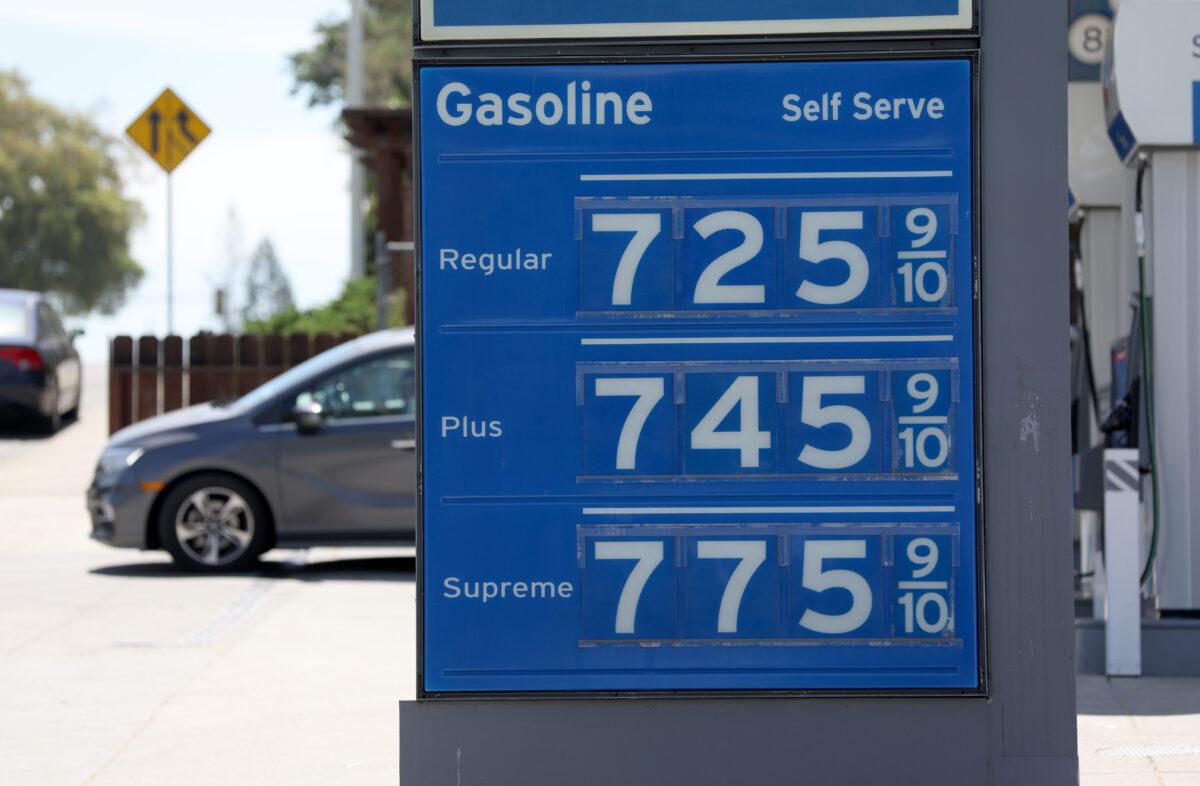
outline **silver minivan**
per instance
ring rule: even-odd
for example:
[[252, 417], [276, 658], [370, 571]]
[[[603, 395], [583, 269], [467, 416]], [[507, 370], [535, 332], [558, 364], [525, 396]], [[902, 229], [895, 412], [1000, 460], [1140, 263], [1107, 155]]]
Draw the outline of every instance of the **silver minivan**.
[[388, 545], [413, 542], [415, 527], [415, 387], [414, 334], [412, 328], [373, 333], [319, 354], [237, 399], [194, 406], [132, 425], [112, 435], [100, 457], [88, 495], [93, 538], [116, 547], [167, 550], [180, 567], [203, 572], [245, 568], [273, 546]]

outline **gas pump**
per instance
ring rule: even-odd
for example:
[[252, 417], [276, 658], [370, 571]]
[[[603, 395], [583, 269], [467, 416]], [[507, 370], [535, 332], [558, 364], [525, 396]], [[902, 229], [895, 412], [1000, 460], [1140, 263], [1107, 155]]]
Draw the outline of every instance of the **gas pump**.
[[[1087, 618], [1085, 631], [1100, 634], [1089, 638], [1102, 640], [1109, 609], [1105, 599], [1108, 580], [1104, 562], [1104, 451], [1110, 441], [1099, 427], [1113, 409], [1112, 401], [1125, 395], [1124, 379], [1114, 377], [1109, 349], [1129, 331], [1128, 296], [1134, 280], [1123, 219], [1133, 202], [1125, 197], [1130, 178], [1108, 139], [1100, 69], [1111, 37], [1113, 10], [1108, 0], [1071, 0], [1069, 7], [1068, 50], [1068, 117], [1070, 253], [1066, 262], [1070, 285], [1071, 357], [1071, 396], [1075, 539], [1077, 546], [1076, 577], [1077, 615]], [[1082, 654], [1078, 662], [1095, 670], [1106, 671], [1103, 654], [1090, 659]]]
[[[1078, 112], [1072, 102], [1072, 190], [1078, 199], [1084, 228], [1104, 210], [1111, 210], [1108, 242], [1095, 244], [1095, 225], [1080, 233], [1088, 317], [1092, 319], [1090, 358], [1108, 410], [1077, 455], [1077, 487], [1101, 492], [1077, 496], [1077, 506], [1103, 509], [1102, 535], [1088, 539], [1081, 525], [1081, 573], [1091, 572], [1099, 616], [1106, 618], [1107, 674], [1195, 673], [1189, 657], [1200, 641], [1200, 449], [1200, 326], [1193, 315], [1200, 292], [1200, 238], [1195, 229], [1200, 213], [1200, 4], [1181, 0], [1125, 0], [1117, 10], [1101, 71], [1103, 102], [1090, 101]], [[1095, 133], [1095, 115], [1101, 111], [1112, 153], [1107, 163], [1076, 154], [1087, 147], [1077, 137]], [[1087, 185], [1101, 179], [1116, 191], [1099, 198]], [[1091, 112], [1090, 124], [1076, 121]]]

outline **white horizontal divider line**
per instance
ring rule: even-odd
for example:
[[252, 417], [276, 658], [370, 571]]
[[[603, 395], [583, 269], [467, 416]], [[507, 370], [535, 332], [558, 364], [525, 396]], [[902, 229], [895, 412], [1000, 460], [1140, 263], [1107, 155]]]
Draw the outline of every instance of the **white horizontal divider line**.
[[921, 589], [944, 590], [948, 589], [948, 582], [944, 581], [901, 581], [897, 584], [899, 589]]
[[921, 416], [900, 416], [897, 420], [900, 425], [912, 424], [934, 424], [939, 425], [948, 423], [948, 416]]
[[943, 250], [907, 250], [898, 252], [897, 257], [900, 259], [947, 259], [947, 251]]
[[715, 506], [711, 507], [697, 506], [669, 507], [584, 507], [582, 511], [583, 515], [690, 515], [713, 514], [794, 514], [808, 513], [821, 514], [864, 513], [953, 513], [957, 508], [953, 505], [849, 505], [815, 506]]
[[948, 178], [953, 176], [953, 170], [913, 170], [909, 171], [837, 171], [815, 172], [724, 172], [702, 173], [634, 173], [612, 174], [580, 174], [580, 180], [585, 182], [594, 181], [693, 181], [716, 180], [793, 180], [856, 179]]
[[844, 344], [867, 343], [901, 343], [905, 342], [936, 343], [953, 341], [953, 336], [949, 334], [932, 334], [930, 335], [879, 335], [845, 336], [816, 335], [810, 336], [723, 336], [701, 337], [586, 337], [579, 339], [582, 346], [664, 345], [711, 344]]

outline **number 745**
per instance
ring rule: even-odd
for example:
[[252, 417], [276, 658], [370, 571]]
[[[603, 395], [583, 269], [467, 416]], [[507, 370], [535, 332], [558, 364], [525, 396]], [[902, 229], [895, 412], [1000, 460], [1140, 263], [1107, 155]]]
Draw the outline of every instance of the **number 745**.
[[[850, 432], [849, 442], [841, 449], [828, 449], [806, 444], [799, 453], [798, 459], [806, 465], [823, 470], [847, 469], [860, 462], [869, 451], [872, 439], [871, 423], [865, 414], [854, 406], [826, 403], [827, 396], [864, 394], [866, 390], [866, 378], [861, 375], [805, 377], [801, 394], [800, 422], [815, 428], [836, 424], [844, 425]], [[697, 450], [736, 450], [741, 468], [759, 468], [761, 452], [772, 448], [772, 433], [760, 428], [759, 377], [753, 374], [737, 377], [691, 430], [689, 446]], [[598, 397], [631, 397], [635, 400], [624, 421], [618, 441], [615, 466], [618, 471], [636, 469], [638, 444], [649, 415], [665, 396], [665, 382], [663, 377], [602, 377], [595, 380], [595, 392]], [[738, 410], [738, 428], [734, 430], [717, 430], [734, 409]]]

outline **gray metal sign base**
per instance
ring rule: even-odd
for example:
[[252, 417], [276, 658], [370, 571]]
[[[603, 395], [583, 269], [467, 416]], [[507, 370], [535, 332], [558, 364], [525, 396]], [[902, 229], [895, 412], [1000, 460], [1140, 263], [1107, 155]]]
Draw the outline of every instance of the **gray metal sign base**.
[[1007, 739], [1001, 704], [982, 700], [904, 699], [760, 700], [587, 700], [468, 702], [403, 702], [400, 709], [401, 781], [404, 786], [483, 783], [510, 786], [619, 784], [623, 786], [792, 784], [868, 785], [989, 784], [1039, 785], [1076, 783], [1075, 739], [1052, 740]]
[[[1190, 619], [1141, 620], [1141, 675], [1146, 676], [1173, 677], [1200, 677], [1200, 659], [1195, 654], [1200, 651], [1200, 620]], [[1106, 657], [1106, 625], [1103, 619], [1076, 619], [1075, 624], [1076, 654], [1076, 669], [1079, 674], [1105, 675]]]
[[1038, 0], [982, 0], [980, 74], [982, 365], [983, 396], [987, 698], [592, 699], [402, 702], [400, 708], [400, 769], [404, 786], [483, 783], [522, 786], [681, 784], [921, 784], [1052, 786], [1077, 783], [1072, 613], [1066, 235], [1065, 15], [1059, 5]]

